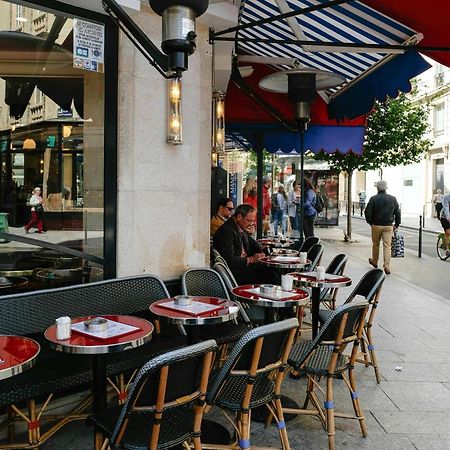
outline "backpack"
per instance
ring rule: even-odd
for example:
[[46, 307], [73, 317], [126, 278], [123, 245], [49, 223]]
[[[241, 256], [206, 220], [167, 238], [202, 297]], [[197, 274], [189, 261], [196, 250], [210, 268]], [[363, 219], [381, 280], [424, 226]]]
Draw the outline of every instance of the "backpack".
[[314, 203], [314, 207], [317, 212], [317, 213], [321, 213], [323, 210], [325, 206], [325, 203], [321, 195], [317, 193], [316, 194], [316, 198]]

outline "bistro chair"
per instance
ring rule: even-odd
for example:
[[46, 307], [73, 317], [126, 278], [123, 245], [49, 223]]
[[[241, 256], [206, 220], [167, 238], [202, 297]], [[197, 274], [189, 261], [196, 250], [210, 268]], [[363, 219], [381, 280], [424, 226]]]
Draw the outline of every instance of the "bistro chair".
[[309, 252], [310, 249], [315, 245], [320, 243], [320, 238], [316, 236], [310, 236], [306, 238], [302, 244], [299, 249], [299, 252]]
[[[354, 364], [356, 360], [359, 345], [363, 332], [366, 314], [369, 306], [367, 302], [363, 301], [344, 305], [331, 312], [328, 319], [314, 340], [298, 343], [293, 346], [288, 362], [296, 372], [290, 376], [297, 379], [304, 375], [307, 377], [307, 389], [305, 402], [302, 409], [284, 408], [284, 413], [317, 415], [328, 434], [329, 450], [335, 450], [335, 417], [358, 419], [363, 437], [367, 435], [366, 424], [359, 401], [354, 372]], [[333, 382], [342, 378], [349, 390], [355, 415], [334, 411]], [[316, 392], [316, 388], [324, 395], [323, 407]], [[351, 353], [349, 357], [343, 354], [344, 350], [351, 345]], [[323, 377], [326, 381], [326, 386], [320, 387], [320, 381]], [[310, 401], [314, 409], [307, 409]]]
[[[250, 427], [251, 413], [254, 408], [265, 406], [270, 414], [276, 418], [283, 450], [290, 450], [289, 442], [284, 420], [280, 397], [284, 371], [287, 366], [287, 360], [298, 324], [296, 317], [252, 329], [236, 343], [223, 367], [212, 376], [206, 399], [207, 405], [219, 407], [232, 424], [233, 419], [228, 416], [228, 412], [235, 413], [234, 425], [237, 438], [237, 442], [228, 446], [221, 446], [221, 448], [236, 449], [259, 449], [250, 443]], [[217, 447], [203, 443], [203, 449], [212, 449]]]
[[[337, 254], [332, 260], [327, 267], [325, 271], [327, 274], [336, 275], [343, 275], [348, 259], [348, 257], [344, 254]], [[325, 288], [321, 290], [320, 299], [321, 303], [326, 307], [331, 310], [335, 310], [335, 305], [338, 288]]]
[[204, 402], [213, 355], [217, 348], [215, 341], [211, 340], [172, 351], [155, 357], [143, 365], [130, 389], [129, 395], [124, 405], [109, 409], [103, 413], [88, 417], [88, 422], [96, 427], [97, 437], [100, 433], [105, 439], [96, 438], [96, 450], [104, 450], [108, 448], [151, 450], [171, 448], [191, 440], [195, 450], [201, 450], [201, 424], [204, 406]]
[[[182, 294], [192, 296], [209, 296], [231, 300], [224, 282], [219, 273], [212, 269], [206, 268], [190, 269], [183, 274], [182, 279]], [[249, 330], [249, 325], [244, 323], [227, 322], [216, 325], [202, 325], [200, 329], [200, 336], [204, 339], [215, 339], [219, 346], [237, 341]]]
[[212, 246], [211, 251], [213, 263], [220, 262], [226, 265], [227, 265], [226, 261], [225, 260], [221, 255], [218, 250], [213, 247]]
[[311, 261], [309, 268], [310, 271], [315, 271], [316, 267], [321, 264], [320, 263], [321, 259], [323, 255], [324, 250], [322, 245], [320, 244], [313, 244], [307, 253], [307, 259]]
[[[343, 304], [348, 304], [353, 301], [356, 297], [363, 297], [369, 304], [370, 309], [361, 340], [361, 352], [355, 362], [363, 363], [366, 367], [373, 366], [377, 383], [380, 383], [381, 379], [379, 371], [373, 338], [371, 331], [373, 322], [378, 304], [381, 291], [385, 278], [384, 270], [378, 269], [372, 269], [365, 274], [361, 279], [350, 295]], [[321, 323], [326, 323], [332, 311], [324, 310], [319, 311], [319, 319]], [[359, 359], [361, 355], [364, 359]]]
[[[241, 309], [241, 313], [243, 318], [246, 323], [254, 325], [261, 325], [265, 323], [265, 312], [263, 307], [249, 305], [235, 300], [240, 305]], [[223, 280], [228, 290], [230, 297], [233, 297], [232, 289], [238, 286], [238, 284], [228, 266], [220, 262], [216, 262], [214, 265], [214, 269], [219, 273]]]

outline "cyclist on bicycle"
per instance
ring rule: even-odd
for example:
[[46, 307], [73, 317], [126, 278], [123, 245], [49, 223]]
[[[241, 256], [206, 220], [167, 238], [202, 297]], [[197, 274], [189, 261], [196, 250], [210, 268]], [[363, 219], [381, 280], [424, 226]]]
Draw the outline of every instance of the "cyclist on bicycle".
[[449, 209], [450, 199], [450, 193], [443, 196], [442, 203], [442, 207], [440, 219], [442, 227], [444, 228], [444, 243], [446, 251], [446, 257], [450, 256], [449, 242], [450, 240], [450, 213]]

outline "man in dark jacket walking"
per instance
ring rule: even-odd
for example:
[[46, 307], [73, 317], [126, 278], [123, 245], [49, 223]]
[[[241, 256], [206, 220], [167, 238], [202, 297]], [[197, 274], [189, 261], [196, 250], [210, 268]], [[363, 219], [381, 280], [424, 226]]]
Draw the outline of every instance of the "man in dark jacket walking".
[[399, 205], [395, 197], [387, 194], [387, 182], [381, 179], [377, 184], [378, 193], [374, 196], [370, 198], [365, 210], [365, 216], [367, 223], [371, 224], [372, 236], [372, 256], [369, 260], [369, 263], [376, 268], [378, 267], [380, 240], [383, 239], [383, 264], [385, 273], [390, 275], [391, 244], [393, 231], [397, 229], [401, 222], [401, 215]]

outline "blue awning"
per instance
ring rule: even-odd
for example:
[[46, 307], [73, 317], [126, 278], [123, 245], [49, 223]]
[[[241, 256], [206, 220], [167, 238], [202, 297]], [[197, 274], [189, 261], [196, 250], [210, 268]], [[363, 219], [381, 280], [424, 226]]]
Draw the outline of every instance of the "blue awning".
[[[227, 123], [226, 133], [228, 138], [245, 149], [249, 150], [255, 147], [258, 136], [262, 136], [263, 142], [263, 147], [271, 153], [281, 152], [285, 153], [300, 152], [299, 132], [290, 132], [284, 129], [279, 124], [271, 124]], [[316, 153], [323, 151], [327, 153], [334, 153], [338, 151], [342, 153], [352, 152], [356, 154], [362, 154], [365, 134], [365, 126], [339, 126], [317, 125], [310, 125], [305, 134], [305, 151], [310, 151]]]
[[[358, 1], [349, 1], [348, 3], [331, 6], [282, 20], [254, 26], [239, 31], [238, 53], [263, 56], [296, 58], [301, 66], [327, 70], [340, 74], [347, 80], [342, 86], [325, 92], [333, 112], [332, 117], [337, 119], [354, 118], [370, 111], [376, 99], [382, 100], [387, 96], [396, 97], [400, 91], [407, 92], [411, 89], [409, 80], [429, 67], [425, 60], [415, 51], [393, 55], [381, 52], [346, 49], [339, 51], [331, 47], [300, 46], [290, 43], [283, 43], [282, 40], [299, 40], [320, 43], [339, 43], [388, 45], [416, 43], [423, 37], [414, 30]], [[275, 0], [246, 0], [241, 3], [239, 24], [243, 25], [258, 20], [277, 16], [290, 10], [301, 10], [327, 1], [305, 0], [286, 1], [287, 8], [280, 9]], [[280, 40], [275, 43], [259, 42], [246, 42], [245, 39], [273, 39]]]

